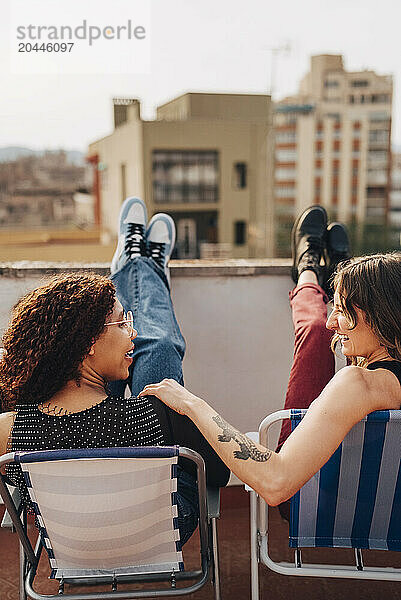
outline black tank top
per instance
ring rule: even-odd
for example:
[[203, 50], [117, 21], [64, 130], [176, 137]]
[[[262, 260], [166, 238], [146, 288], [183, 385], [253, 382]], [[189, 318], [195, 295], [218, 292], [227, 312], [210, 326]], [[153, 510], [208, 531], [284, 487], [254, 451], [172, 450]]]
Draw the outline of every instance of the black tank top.
[[377, 361], [372, 363], [367, 366], [367, 369], [372, 370], [381, 368], [386, 369], [394, 373], [401, 385], [401, 362], [394, 360], [388, 360], [386, 361]]

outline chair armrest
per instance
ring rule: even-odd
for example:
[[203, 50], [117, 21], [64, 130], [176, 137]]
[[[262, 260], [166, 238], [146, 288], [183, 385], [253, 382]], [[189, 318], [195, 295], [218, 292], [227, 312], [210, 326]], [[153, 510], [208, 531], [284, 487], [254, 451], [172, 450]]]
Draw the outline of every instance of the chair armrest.
[[207, 487], [207, 500], [208, 516], [211, 520], [211, 518], [220, 518], [220, 488], [216, 487]]
[[[19, 510], [19, 509], [21, 505], [21, 499], [20, 494], [18, 488], [14, 487], [10, 487], [10, 493], [13, 501], [17, 510]], [[10, 516], [7, 510], [6, 509], [2, 519], [0, 527], [2, 528], [13, 529], [13, 524]]]

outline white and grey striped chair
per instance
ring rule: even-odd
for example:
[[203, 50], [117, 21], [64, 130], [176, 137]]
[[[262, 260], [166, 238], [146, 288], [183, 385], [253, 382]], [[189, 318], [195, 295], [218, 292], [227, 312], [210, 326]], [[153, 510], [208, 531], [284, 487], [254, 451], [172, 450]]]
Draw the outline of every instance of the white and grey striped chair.
[[[401, 581], [401, 568], [363, 566], [362, 549], [401, 550], [401, 410], [373, 412], [353, 427], [329, 461], [290, 499], [289, 547], [294, 548], [294, 563], [274, 562], [269, 554], [268, 533], [268, 507], [254, 491], [247, 488], [251, 495], [251, 574], [252, 600], [259, 599], [258, 563], [262, 563], [275, 572], [285, 575]], [[355, 565], [304, 564], [300, 553], [303, 547], [350, 548], [355, 550]], [[274, 423], [283, 419], [290, 419], [293, 430], [308, 411], [292, 409], [279, 411], [267, 417], [261, 422], [257, 439], [268, 447], [268, 428]]]
[[[218, 506], [208, 511], [204, 461], [196, 452], [185, 448], [173, 447], [138, 447], [124, 448], [14, 452], [0, 458], [0, 467], [13, 462], [20, 465], [35, 509], [39, 535], [35, 551], [26, 533], [26, 520], [20, 518], [2, 476], [0, 480], [0, 491], [23, 548], [23, 571], [21, 598], [36, 600], [64, 595], [72, 600], [137, 598], [176, 595], [194, 592], [207, 582], [212, 571], [215, 587], [215, 599], [220, 598], [217, 545], [215, 519], [218, 515]], [[177, 463], [179, 455], [191, 460], [197, 465], [200, 512], [199, 526], [200, 542], [200, 568], [196, 571], [185, 572], [177, 519]], [[34, 589], [34, 580], [42, 548], [47, 551], [51, 570], [50, 578], [59, 580], [59, 593], [52, 596], [39, 594]], [[88, 584], [111, 583], [110, 592], [66, 593], [65, 584]], [[118, 590], [118, 583], [154, 581], [170, 581], [170, 588]], [[183, 587], [178, 582], [191, 579], [195, 581]]]

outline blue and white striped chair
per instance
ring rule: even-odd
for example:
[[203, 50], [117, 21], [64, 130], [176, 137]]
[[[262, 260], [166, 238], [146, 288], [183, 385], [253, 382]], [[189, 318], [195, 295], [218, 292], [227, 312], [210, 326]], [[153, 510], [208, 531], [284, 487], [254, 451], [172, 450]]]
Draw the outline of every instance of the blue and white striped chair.
[[[268, 538], [268, 507], [256, 493], [248, 488], [251, 494], [251, 578], [252, 600], [259, 599], [258, 562], [264, 564], [275, 572], [286, 575], [388, 580], [401, 581], [401, 569], [373, 567], [364, 567], [361, 549], [401, 550], [401, 410], [374, 412], [355, 425], [329, 460], [290, 500], [289, 546], [295, 549], [294, 563], [274, 562], [269, 555]], [[303, 564], [301, 553], [302, 547], [351, 548], [355, 549], [355, 565], [335, 565]], [[268, 428], [274, 423], [286, 418], [290, 419], [292, 431], [308, 411], [291, 409], [279, 411], [267, 417], [260, 425], [258, 438], [261, 443], [268, 446]]]
[[[215, 598], [219, 597], [216, 531], [208, 518], [204, 460], [195, 452], [186, 448], [172, 447], [123, 448], [16, 452], [4, 455], [0, 460], [0, 466], [13, 462], [20, 465], [34, 506], [40, 535], [34, 551], [26, 533], [26, 521], [21, 521], [2, 477], [0, 479], [0, 491], [24, 549], [25, 557], [25, 590], [21, 590], [21, 596], [38, 600], [58, 597], [62, 594], [75, 600], [94, 598], [102, 600], [183, 594], [183, 588], [175, 586], [177, 581], [195, 578], [196, 582], [186, 586], [184, 594], [194, 592], [206, 583], [212, 570], [215, 582]], [[200, 511], [201, 568], [197, 570], [185, 573], [177, 519], [177, 463], [179, 455], [192, 460], [197, 465]], [[34, 590], [33, 584], [42, 548], [47, 551], [51, 569], [50, 578], [60, 581], [58, 596], [41, 595]], [[64, 584], [90, 584], [111, 582], [110, 592], [88, 594], [64, 593]], [[119, 591], [117, 587], [119, 583], [150, 581], [170, 581], [172, 587], [163, 589]]]

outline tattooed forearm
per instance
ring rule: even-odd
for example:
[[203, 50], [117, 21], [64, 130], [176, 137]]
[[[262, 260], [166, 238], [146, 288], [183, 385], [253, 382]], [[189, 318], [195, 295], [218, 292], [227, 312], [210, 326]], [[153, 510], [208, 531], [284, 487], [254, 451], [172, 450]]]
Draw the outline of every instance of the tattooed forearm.
[[217, 415], [211, 418], [222, 430], [224, 432], [217, 437], [220, 442], [228, 442], [232, 440], [239, 444], [240, 450], [233, 453], [235, 458], [245, 460], [251, 459], [258, 462], [266, 462], [271, 457], [272, 451], [266, 449], [266, 451], [260, 451], [252, 441], [246, 436], [236, 430], [219, 415]]

